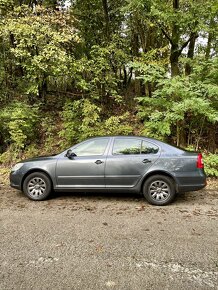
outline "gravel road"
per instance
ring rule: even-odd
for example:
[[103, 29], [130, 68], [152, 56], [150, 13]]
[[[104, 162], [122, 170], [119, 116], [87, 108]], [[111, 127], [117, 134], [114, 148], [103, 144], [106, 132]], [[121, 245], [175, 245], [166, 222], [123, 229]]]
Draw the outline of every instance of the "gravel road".
[[210, 181], [206, 189], [197, 192], [187, 193], [178, 197], [173, 204], [165, 207], [150, 206], [140, 195], [114, 194], [78, 194], [72, 193], [56, 194], [49, 200], [41, 202], [30, 201], [20, 192], [12, 189], [0, 180], [0, 233], [1, 251], [0, 290], [17, 289], [48, 289], [57, 290], [77, 289], [82, 290], [91, 289], [95, 290], [106, 289], [140, 290], [151, 289], [218, 289], [218, 181]]

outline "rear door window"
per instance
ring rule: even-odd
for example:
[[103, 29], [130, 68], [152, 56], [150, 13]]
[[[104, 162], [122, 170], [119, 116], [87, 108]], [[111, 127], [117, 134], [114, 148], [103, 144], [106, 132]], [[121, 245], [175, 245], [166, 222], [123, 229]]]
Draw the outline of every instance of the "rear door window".
[[142, 140], [138, 139], [120, 138], [119, 139], [115, 139], [113, 147], [113, 154], [116, 155], [123, 155], [136, 154], [140, 154], [141, 148], [141, 141]]
[[151, 143], [146, 141], [142, 141], [141, 154], [156, 154], [158, 152], [159, 148], [159, 147]]
[[149, 154], [155, 154], [158, 152], [159, 148], [159, 147], [149, 142], [138, 139], [122, 138], [118, 138], [120, 139], [115, 139], [113, 147], [113, 152], [112, 150], [113, 155], [122, 155]]

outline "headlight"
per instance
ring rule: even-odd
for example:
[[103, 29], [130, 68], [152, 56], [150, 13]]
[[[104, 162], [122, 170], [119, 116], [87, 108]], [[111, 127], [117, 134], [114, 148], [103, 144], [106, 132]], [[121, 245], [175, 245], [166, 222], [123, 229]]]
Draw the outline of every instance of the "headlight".
[[23, 165], [23, 163], [18, 163], [13, 167], [12, 167], [11, 171], [14, 172], [12, 171], [16, 171], [20, 169]]

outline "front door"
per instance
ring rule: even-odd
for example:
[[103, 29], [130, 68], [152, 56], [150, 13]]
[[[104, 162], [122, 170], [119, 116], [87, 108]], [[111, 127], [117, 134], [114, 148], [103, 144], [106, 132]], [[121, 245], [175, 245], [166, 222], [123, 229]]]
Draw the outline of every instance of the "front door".
[[77, 155], [70, 159], [66, 156], [62, 156], [58, 159], [56, 168], [57, 186], [59, 188], [67, 189], [68, 188], [105, 188], [105, 183], [104, 176], [106, 156], [104, 154], [106, 150], [109, 140], [109, 138], [95, 138], [97, 139], [92, 139], [79, 144], [79, 145], [72, 148], [72, 151]]

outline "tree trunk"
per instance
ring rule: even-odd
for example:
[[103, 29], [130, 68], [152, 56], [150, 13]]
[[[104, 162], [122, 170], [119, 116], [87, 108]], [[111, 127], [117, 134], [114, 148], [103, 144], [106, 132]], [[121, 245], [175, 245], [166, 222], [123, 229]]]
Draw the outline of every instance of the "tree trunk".
[[46, 103], [46, 97], [48, 89], [47, 79], [47, 75], [45, 74], [44, 73], [43, 79], [41, 85], [39, 85], [38, 89], [39, 93], [39, 97], [44, 104]]
[[[208, 36], [206, 51], [205, 58], [208, 59], [209, 59], [210, 55], [211, 47], [212, 46], [213, 34], [211, 31], [209, 31]], [[212, 17], [210, 20], [209, 30], [210, 29], [213, 27], [214, 23], [214, 19]]]
[[[194, 55], [194, 51], [196, 39], [197, 37], [197, 33], [195, 33], [195, 34], [191, 39], [189, 43], [188, 53], [187, 54], [187, 58], [192, 59], [193, 59]], [[185, 67], [185, 73], [186, 75], [190, 75], [192, 69], [190, 64], [188, 62]]]
[[107, 0], [102, 0], [103, 10], [104, 10], [105, 26], [105, 32], [107, 41], [111, 40], [110, 39], [110, 31], [109, 24], [110, 18], [109, 20], [108, 5]]
[[170, 60], [171, 68], [171, 76], [173, 77], [179, 75], [180, 72], [179, 67], [179, 56], [180, 54], [178, 50], [178, 46], [176, 46], [172, 45], [171, 48]]
[[[179, 70], [179, 57], [181, 53], [179, 49], [179, 43], [180, 35], [179, 28], [177, 24], [178, 23], [174, 23], [172, 28], [171, 45], [170, 61], [171, 65], [171, 76], [173, 77], [179, 75], [180, 71]], [[179, 0], [173, 0], [173, 7], [175, 14], [179, 8]]]
[[146, 39], [146, 52], [150, 51], [150, 50], [155, 48], [155, 44], [154, 46], [155, 40], [155, 36], [158, 36], [155, 33], [154, 27], [149, 27], [147, 32]]

